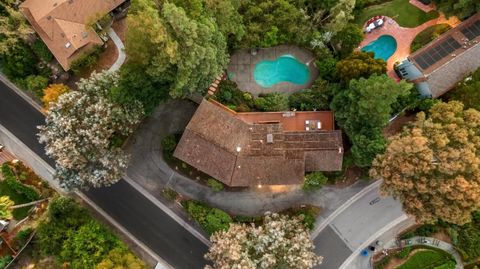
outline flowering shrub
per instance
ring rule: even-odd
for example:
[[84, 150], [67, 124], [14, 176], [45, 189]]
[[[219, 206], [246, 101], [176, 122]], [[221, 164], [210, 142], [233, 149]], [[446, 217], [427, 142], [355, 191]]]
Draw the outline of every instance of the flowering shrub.
[[138, 124], [142, 115], [142, 109], [140, 104], [126, 108], [111, 102], [108, 98], [109, 90], [117, 85], [118, 74], [105, 71], [101, 73], [93, 73], [89, 79], [82, 79], [78, 84], [79, 90], [65, 93], [60, 96], [57, 102], [52, 104], [46, 118], [45, 126], [40, 126], [39, 141], [46, 144], [46, 154], [56, 160], [56, 178], [62, 186], [68, 189], [89, 186], [97, 187], [110, 185], [118, 181], [127, 167], [127, 157], [121, 148], [112, 146], [112, 139], [119, 136], [125, 137], [132, 133], [134, 126]]
[[321, 263], [323, 258], [317, 255], [313, 252], [314, 246], [306, 229], [299, 218], [291, 218], [287, 216], [267, 213], [261, 226], [238, 224], [231, 224], [229, 231], [221, 231], [214, 233], [211, 237], [212, 246], [205, 257], [213, 262], [213, 267], [206, 265], [206, 269], [246, 268], [251, 269], [258, 268], [262, 269], [279, 268], [291, 268], [304, 269], [311, 268]]

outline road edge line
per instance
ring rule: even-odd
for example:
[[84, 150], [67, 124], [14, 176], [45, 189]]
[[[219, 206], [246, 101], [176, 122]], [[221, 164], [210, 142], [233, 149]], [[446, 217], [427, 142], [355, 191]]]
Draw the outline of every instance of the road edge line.
[[123, 175], [123, 179], [139, 192], [151, 202], [163, 211], [183, 227], [203, 243], [208, 246], [211, 247], [211, 242], [206, 238], [198, 231], [172, 211], [172, 210], [162, 203], [151, 194], [145, 189], [127, 175]]
[[121, 225], [102, 209], [98, 206], [84, 194], [79, 191], [74, 191], [74, 193], [87, 203], [91, 207], [106, 219], [110, 223], [119, 230], [137, 245], [150, 255], [150, 256], [156, 260], [168, 269], [175, 269], [169, 263], [159, 256], [148, 247], [142, 242], [134, 236], [125, 228]]
[[339, 268], [340, 269], [347, 269], [352, 260], [359, 255], [360, 255], [360, 251], [368, 246], [374, 240], [379, 237], [386, 232], [402, 222], [408, 219], [409, 217], [405, 213], [399, 217], [389, 223], [381, 229], [365, 240], [363, 244], [362, 244], [355, 250], [353, 252], [342, 264]]
[[350, 198], [338, 208], [333, 212], [318, 225], [317, 226], [311, 234], [310, 237], [313, 240], [318, 236], [323, 229], [331, 223], [334, 218], [335, 218], [348, 207], [351, 205], [369, 191], [379, 186], [382, 182], [382, 180], [377, 180], [364, 188]]

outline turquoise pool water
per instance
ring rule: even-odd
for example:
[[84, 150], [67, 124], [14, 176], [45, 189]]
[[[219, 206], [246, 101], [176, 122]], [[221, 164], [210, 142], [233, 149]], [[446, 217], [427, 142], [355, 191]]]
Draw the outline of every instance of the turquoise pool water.
[[377, 39], [373, 41], [366, 46], [361, 49], [363, 51], [370, 52], [374, 52], [375, 56], [373, 57], [376, 59], [380, 58], [386, 61], [394, 54], [397, 48], [397, 43], [394, 37], [393, 37], [389, 35], [382, 35]]
[[254, 79], [257, 84], [265, 88], [271, 87], [276, 84], [282, 82], [289, 82], [295, 84], [304, 84], [308, 81], [310, 74], [309, 68], [304, 64], [296, 59], [294, 56], [288, 54], [278, 57], [275, 61], [264, 60], [257, 63], [254, 69], [253, 74]]

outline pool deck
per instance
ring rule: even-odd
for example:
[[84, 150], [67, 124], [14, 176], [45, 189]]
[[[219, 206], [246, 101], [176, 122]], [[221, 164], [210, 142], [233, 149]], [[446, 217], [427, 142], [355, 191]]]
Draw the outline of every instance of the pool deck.
[[[227, 74], [234, 74], [230, 79], [236, 82], [238, 86], [241, 90], [250, 92], [256, 96], [261, 93], [269, 93], [273, 92], [292, 93], [299, 90], [309, 88], [317, 77], [318, 75], [318, 71], [314, 66], [314, 55], [309, 51], [296, 46], [284, 45], [263, 49], [258, 49], [256, 55], [252, 55], [249, 48], [237, 51], [231, 56], [230, 63], [227, 69]], [[253, 77], [253, 72], [256, 64], [263, 60], [273, 60], [285, 54], [293, 55], [296, 58], [301, 62], [305, 63], [309, 67], [310, 75], [309, 79], [305, 84], [299, 85], [286, 82], [282, 82], [268, 88], [264, 88], [256, 83]]]
[[393, 18], [386, 17], [385, 24], [383, 27], [374, 30], [370, 33], [365, 33], [365, 39], [361, 43], [358, 48], [359, 49], [367, 45], [378, 38], [383, 35], [391, 35], [397, 40], [397, 49], [393, 55], [387, 60], [387, 70], [392, 72], [394, 63], [406, 59], [409, 54], [410, 56], [410, 46], [417, 34], [429, 27], [438, 24], [449, 24], [453, 28], [457, 26], [460, 22], [460, 21], [457, 17], [453, 16], [448, 19], [445, 18], [444, 14], [440, 14], [440, 16], [414, 28], [407, 28], [399, 26], [397, 22]]

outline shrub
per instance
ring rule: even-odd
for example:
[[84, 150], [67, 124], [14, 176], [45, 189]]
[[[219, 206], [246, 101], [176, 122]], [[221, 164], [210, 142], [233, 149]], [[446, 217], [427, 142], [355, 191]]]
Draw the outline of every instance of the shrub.
[[75, 74], [77, 74], [91, 67], [97, 63], [98, 58], [101, 51], [101, 47], [97, 47], [90, 53], [82, 56], [72, 62], [70, 66], [70, 70]]
[[29, 46], [22, 42], [18, 42], [14, 46], [10, 48], [8, 52], [3, 55], [0, 55], [0, 64], [2, 72], [9, 78], [14, 81], [25, 78], [30, 75], [35, 75], [37, 72], [36, 64], [37, 64], [34, 54]]
[[163, 196], [168, 200], [168, 201], [173, 202], [176, 200], [179, 195], [176, 191], [170, 188], [164, 188], [162, 191]]
[[144, 269], [148, 268], [143, 261], [140, 260], [131, 253], [124, 248], [117, 247], [109, 252], [100, 263], [96, 265], [95, 269]]
[[289, 106], [296, 109], [301, 111], [324, 110], [328, 110], [333, 94], [335, 86], [333, 84], [331, 85], [322, 79], [317, 79], [312, 86], [311, 89], [307, 89], [299, 91], [293, 93], [288, 97], [289, 101]]
[[316, 219], [316, 214], [312, 208], [306, 208], [299, 210], [296, 214], [298, 217], [299, 215], [302, 220], [303, 224], [310, 230], [311, 230], [315, 227], [314, 226]]
[[50, 106], [50, 103], [54, 103], [58, 100], [59, 96], [71, 90], [64, 84], [50, 84], [47, 88], [43, 89], [43, 95], [42, 100], [44, 107], [44, 108], [48, 110]]
[[328, 182], [328, 178], [318, 171], [307, 174], [305, 177], [305, 180], [302, 188], [306, 191], [311, 191], [321, 189], [323, 185], [324, 185]]
[[176, 135], [169, 135], [162, 139], [162, 146], [163, 156], [166, 160], [170, 161], [174, 159], [173, 154], [177, 145]]
[[32, 49], [35, 54], [42, 60], [46, 62], [48, 62], [52, 61], [53, 57], [53, 56], [49, 49], [48, 48], [40, 38], [37, 38], [32, 45]]
[[263, 111], [271, 112], [272, 111], [285, 111], [289, 109], [288, 97], [287, 95], [282, 93], [274, 92], [275, 93], [260, 94], [255, 100], [255, 106], [258, 110]]
[[214, 192], [218, 192], [224, 189], [224, 185], [220, 182], [215, 179], [211, 178], [209, 178], [207, 182], [207, 184]]
[[25, 80], [27, 90], [28, 90], [40, 98], [43, 96], [43, 89], [45, 89], [48, 85], [49, 79], [45, 77], [38, 75], [29, 75]]
[[202, 203], [195, 201], [190, 200], [182, 203], [182, 204], [191, 217], [210, 235], [217, 231], [222, 230], [228, 230], [230, 223], [232, 223], [232, 218], [225, 212], [219, 209], [209, 207]]
[[377, 262], [374, 266], [374, 269], [381, 269], [385, 268], [386, 265], [389, 264], [390, 261], [392, 257], [391, 256], [387, 256], [385, 257], [381, 260]]
[[254, 106], [253, 97], [250, 93], [241, 91], [238, 87], [236, 83], [230, 80], [221, 81], [217, 90], [213, 98], [219, 102], [227, 106], [236, 111], [246, 112], [251, 111]]
[[38, 200], [40, 197], [37, 191], [32, 188], [21, 183], [15, 179], [11, 178], [6, 178], [5, 181], [7, 185], [8, 186], [13, 190], [19, 194], [27, 198], [28, 200], [33, 201]]
[[8, 255], [6, 256], [0, 257], [0, 268], [6, 268], [6, 267], [13, 259], [13, 257]]
[[29, 227], [24, 229], [23, 229], [18, 232], [15, 237], [15, 244], [16, 244], [18, 248], [22, 248], [27, 242], [29, 238], [33, 231], [33, 229]]
[[61, 260], [65, 262], [69, 262], [73, 269], [93, 268], [98, 263], [109, 253], [109, 251], [119, 246], [120, 243], [113, 233], [111, 232], [94, 220], [91, 220], [76, 231], [70, 231], [67, 235], [67, 240], [64, 241], [60, 255]]
[[397, 257], [402, 259], [406, 258], [409, 254], [411, 250], [411, 246], [406, 246], [408, 247], [404, 247], [401, 251], [396, 254]]

